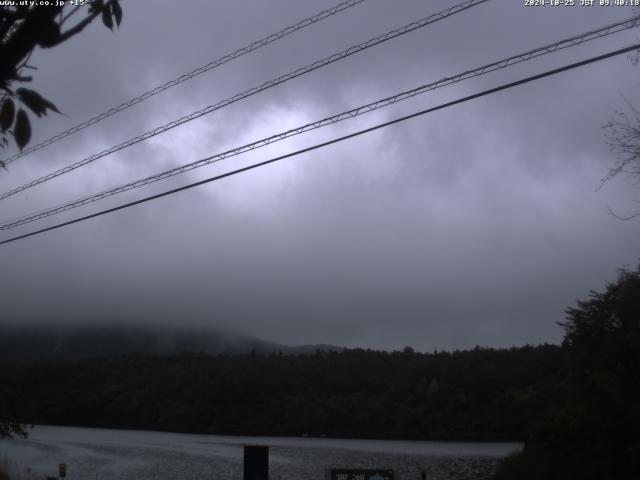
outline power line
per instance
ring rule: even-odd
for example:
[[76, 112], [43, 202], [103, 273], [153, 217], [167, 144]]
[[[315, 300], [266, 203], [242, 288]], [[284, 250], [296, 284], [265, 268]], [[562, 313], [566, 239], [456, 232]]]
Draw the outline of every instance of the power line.
[[119, 112], [131, 107], [164, 91], [199, 75], [229, 62], [287, 36], [306, 27], [314, 24], [361, 3], [367, 0], [348, 0], [300, 21], [279, 31], [223, 56], [148, 91], [64, 131], [6, 159], [3, 163], [8, 164], [31, 153], [41, 149], [103, 120]]
[[0, 226], [0, 230], [7, 230], [82, 206], [158, 181], [250, 151], [254, 150], [291, 137], [364, 114], [439, 88], [482, 75], [545, 55], [634, 27], [640, 20], [640, 15], [632, 18], [596, 29], [495, 62], [452, 76], [360, 106], [347, 111], [276, 134], [166, 171], [140, 179], [53, 207], [10, 220]]
[[107, 214], [170, 195], [241, 173], [321, 148], [417, 117], [488, 95], [560, 73], [603, 60], [639, 49], [640, 43], [627, 47], [558, 68], [502, 85], [471, 95], [386, 122], [378, 124], [368, 128], [296, 151], [212, 177], [180, 187], [124, 204], [88, 215], [5, 240], [0, 241], [0, 245], [9, 243]]
[[86, 165], [106, 156], [143, 141], [183, 124], [225, 107], [231, 104], [305, 74], [397, 37], [408, 33], [451, 16], [490, 0], [469, 0], [467, 1], [384, 34], [357, 45], [352, 46], [338, 53], [312, 63], [238, 94], [173, 121], [118, 145], [105, 150], [4, 193], [0, 196], [1, 200]]

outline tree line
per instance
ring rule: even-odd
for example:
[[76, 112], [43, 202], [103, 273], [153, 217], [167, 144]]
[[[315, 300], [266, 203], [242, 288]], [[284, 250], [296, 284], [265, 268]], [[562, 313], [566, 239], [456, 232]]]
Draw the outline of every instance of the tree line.
[[524, 448], [501, 463], [495, 480], [571, 479], [592, 480], [628, 480], [640, 477], [640, 267], [621, 270], [616, 281], [566, 310], [565, 335], [561, 345], [543, 345], [504, 349], [481, 348], [465, 351], [420, 353], [408, 348], [395, 352], [349, 349], [342, 351], [319, 351], [311, 355], [256, 354], [214, 355], [195, 353], [167, 356], [130, 354], [122, 357], [42, 363], [0, 362], [0, 436], [27, 423], [142, 429], [202, 433], [257, 435], [299, 435], [368, 438], [524, 440]]
[[24, 364], [6, 362], [0, 365], [0, 385], [13, 393], [12, 418], [29, 423], [225, 434], [278, 435], [325, 435], [333, 437], [481, 439], [523, 439], [539, 405], [544, 402], [538, 386], [553, 382], [565, 355], [559, 346], [543, 345], [506, 349], [477, 348], [469, 351], [418, 353], [409, 348], [394, 352], [351, 349], [340, 352], [329, 351], [308, 355], [259, 354], [233, 355], [213, 355], [188, 353], [167, 357], [135, 354], [110, 359]]

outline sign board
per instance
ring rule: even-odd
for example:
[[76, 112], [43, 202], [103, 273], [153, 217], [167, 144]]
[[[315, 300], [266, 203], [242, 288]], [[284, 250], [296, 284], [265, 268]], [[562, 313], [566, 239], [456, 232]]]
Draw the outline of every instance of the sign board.
[[58, 465], [58, 474], [59, 478], [64, 478], [66, 477], [67, 469], [67, 465], [63, 463]]
[[268, 480], [269, 450], [269, 446], [246, 445], [248, 446], [244, 446], [244, 480]]
[[329, 480], [394, 480], [394, 471], [387, 469], [331, 469], [329, 472]]

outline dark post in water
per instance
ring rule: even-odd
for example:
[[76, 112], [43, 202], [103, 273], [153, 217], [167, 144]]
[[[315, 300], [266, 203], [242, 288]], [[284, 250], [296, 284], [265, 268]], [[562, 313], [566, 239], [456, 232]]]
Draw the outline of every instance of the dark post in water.
[[244, 480], [268, 480], [268, 446], [244, 446]]

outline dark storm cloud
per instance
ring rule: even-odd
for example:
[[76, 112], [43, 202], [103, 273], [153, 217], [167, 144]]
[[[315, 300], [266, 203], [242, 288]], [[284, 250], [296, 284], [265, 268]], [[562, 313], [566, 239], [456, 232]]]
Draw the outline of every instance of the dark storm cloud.
[[[3, 319], [172, 322], [223, 325], [274, 340], [295, 343], [323, 342], [389, 348], [411, 345], [420, 349], [519, 344], [559, 340], [564, 308], [614, 277], [616, 267], [635, 263], [640, 222], [620, 222], [606, 213], [607, 204], [623, 211], [638, 197], [637, 186], [616, 181], [594, 192], [611, 161], [600, 126], [637, 91], [638, 69], [622, 57], [465, 104], [208, 186], [3, 247], [0, 252]], [[593, 7], [527, 9], [519, 2], [497, 0], [273, 89], [185, 125], [42, 186], [2, 202], [4, 219], [56, 204], [213, 153], [623, 18], [631, 11]], [[127, 3], [121, 31], [113, 34], [97, 24], [72, 43], [33, 56], [38, 67], [36, 87], [68, 115], [37, 122], [35, 142], [325, 7], [333, 2], [193, 2]], [[371, 1], [182, 85], [46, 149], [18, 161], [0, 179], [3, 191], [339, 50], [449, 6], [453, 2]], [[290, 151], [381, 121], [628, 44], [638, 37], [633, 31], [440, 90], [346, 124], [341, 124], [94, 205], [45, 221], [44, 225]]]

